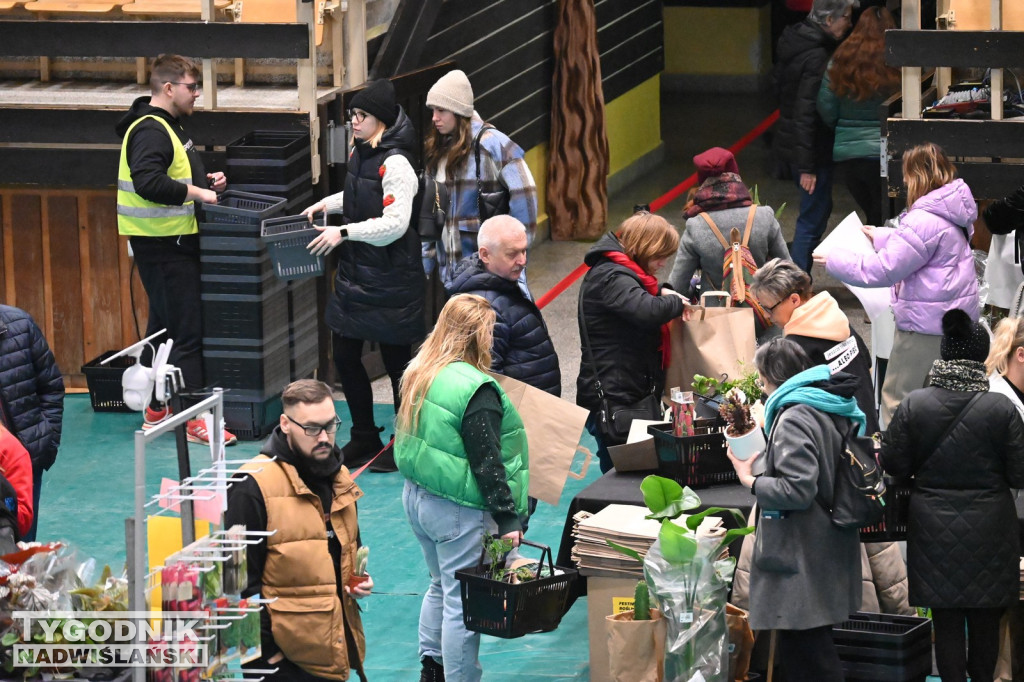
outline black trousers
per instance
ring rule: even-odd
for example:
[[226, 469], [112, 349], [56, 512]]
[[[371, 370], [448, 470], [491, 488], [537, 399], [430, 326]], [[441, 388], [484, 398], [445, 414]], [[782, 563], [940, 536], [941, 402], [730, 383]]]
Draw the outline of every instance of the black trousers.
[[777, 630], [777, 646], [778, 658], [785, 682], [843, 682], [844, 678], [841, 663], [832, 638], [832, 625], [804, 630]]
[[[376, 429], [373, 414], [373, 399], [371, 382], [361, 359], [364, 340], [340, 336], [332, 333], [334, 359], [339, 379], [350, 411], [354, 429]], [[402, 375], [412, 356], [411, 345], [392, 345], [380, 343], [380, 351], [384, 364], [392, 385], [394, 405], [396, 414], [400, 406], [399, 383]]]
[[166, 261], [136, 260], [139, 274], [149, 300], [149, 318], [146, 331], [146, 337], [166, 327], [167, 335], [156, 340], [155, 347], [168, 338], [174, 341], [169, 361], [181, 370], [186, 388], [190, 390], [198, 390], [204, 386], [202, 357], [202, 341], [203, 335], [200, 266], [198, 254], [193, 258], [182, 258]]
[[881, 225], [882, 219], [882, 194], [883, 180], [880, 175], [880, 162], [878, 158], [848, 159], [836, 164], [837, 173], [853, 197], [858, 206], [865, 213], [865, 224], [875, 226]]
[[989, 680], [993, 678], [999, 652], [999, 624], [1005, 608], [965, 608], [945, 609], [933, 608], [932, 613], [935, 638], [934, 647], [937, 668], [943, 682], [966, 682], [968, 674], [972, 680]]

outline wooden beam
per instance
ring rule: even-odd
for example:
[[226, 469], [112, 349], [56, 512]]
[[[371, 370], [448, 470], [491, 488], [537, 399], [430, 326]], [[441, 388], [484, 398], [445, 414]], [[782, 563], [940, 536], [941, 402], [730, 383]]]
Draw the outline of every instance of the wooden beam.
[[0, 24], [0, 57], [154, 57], [162, 53], [186, 54], [194, 58], [261, 58], [300, 59], [308, 56], [310, 39], [307, 26], [300, 24], [206, 23], [199, 21], [34, 21], [2, 20]]
[[891, 155], [898, 158], [905, 150], [927, 141], [937, 143], [949, 156], [957, 156], [1009, 158], [1024, 158], [1024, 120], [991, 121], [987, 120], [943, 119], [927, 119], [912, 121], [891, 118], [888, 122], [888, 148]]
[[1006, 31], [963, 31], [907, 30], [886, 30], [886, 61], [890, 66], [902, 67], [943, 66], [965, 68], [1002, 68], [1016, 65], [1024, 51], [1024, 32]]

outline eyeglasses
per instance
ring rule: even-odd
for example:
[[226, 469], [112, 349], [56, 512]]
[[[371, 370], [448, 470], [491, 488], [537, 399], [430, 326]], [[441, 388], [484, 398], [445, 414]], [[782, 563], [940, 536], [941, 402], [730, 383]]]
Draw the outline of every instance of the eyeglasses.
[[367, 112], [359, 110], [348, 110], [348, 116], [351, 121], [357, 123], [362, 123], [368, 115]]
[[167, 81], [167, 83], [184, 86], [190, 93], [194, 93], [201, 89], [201, 84], [198, 82], [193, 82], [189, 83], [181, 82]]
[[770, 306], [761, 306], [767, 313], [772, 314], [774, 311], [780, 304], [789, 299], [792, 294], [792, 292], [779, 299], [774, 305]]
[[322, 431], [329, 435], [334, 434], [337, 430], [342, 422], [337, 416], [333, 421], [323, 425], [315, 424], [302, 424], [293, 419], [289, 415], [285, 414], [288, 420], [304, 430], [305, 436], [314, 437], [318, 437]]

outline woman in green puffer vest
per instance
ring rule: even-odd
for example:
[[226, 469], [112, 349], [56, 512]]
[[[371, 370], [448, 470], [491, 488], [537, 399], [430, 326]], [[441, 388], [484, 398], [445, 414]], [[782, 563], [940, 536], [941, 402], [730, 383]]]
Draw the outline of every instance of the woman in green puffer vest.
[[835, 129], [833, 157], [838, 176], [842, 178], [859, 207], [865, 213], [865, 224], [878, 226], [882, 220], [882, 185], [880, 156], [881, 140], [879, 106], [900, 87], [901, 71], [884, 63], [884, 32], [896, 27], [892, 14], [883, 7], [870, 7], [863, 12], [850, 36], [837, 48], [823, 78], [817, 101], [818, 112], [825, 124]]
[[435, 327], [401, 379], [401, 403], [396, 422], [395, 460], [406, 480], [402, 501], [410, 524], [420, 544], [432, 580], [420, 607], [419, 654], [422, 663], [421, 682], [479, 682], [482, 672], [478, 659], [480, 634], [467, 631], [463, 622], [461, 595], [454, 571], [476, 565], [481, 555], [483, 534], [495, 532], [518, 546], [527, 512], [528, 458], [526, 435], [520, 416], [497, 383], [488, 374], [495, 313], [485, 298], [467, 294], [453, 296], [442, 309]]

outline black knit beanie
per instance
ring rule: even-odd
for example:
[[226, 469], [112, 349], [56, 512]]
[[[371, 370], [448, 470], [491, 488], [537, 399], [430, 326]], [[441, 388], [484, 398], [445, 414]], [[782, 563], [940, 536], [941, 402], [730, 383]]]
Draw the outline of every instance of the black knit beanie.
[[389, 127], [393, 126], [397, 120], [398, 109], [394, 87], [388, 79], [379, 79], [371, 82], [353, 97], [349, 105], [350, 109], [360, 109], [377, 118]]
[[940, 347], [941, 359], [946, 361], [957, 360], [971, 360], [985, 363], [989, 352], [990, 342], [990, 336], [987, 330], [980, 324], [971, 320], [970, 316], [961, 309], [952, 309], [944, 314], [942, 321], [943, 334]]

